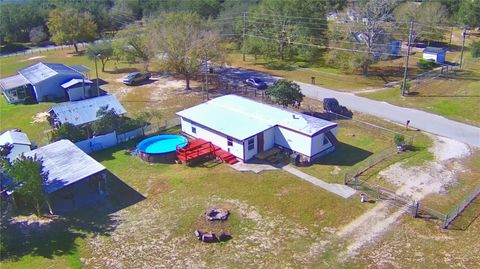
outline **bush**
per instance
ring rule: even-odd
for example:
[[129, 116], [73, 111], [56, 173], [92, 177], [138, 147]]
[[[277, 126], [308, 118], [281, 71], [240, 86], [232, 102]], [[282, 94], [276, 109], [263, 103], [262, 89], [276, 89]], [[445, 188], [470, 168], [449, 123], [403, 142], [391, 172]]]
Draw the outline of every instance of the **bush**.
[[426, 71], [430, 70], [436, 67], [437, 65], [434, 60], [432, 60], [420, 59], [417, 63], [417, 65], [421, 70]]
[[32, 104], [36, 104], [37, 102], [35, 98], [31, 96], [27, 96], [24, 100], [23, 104], [24, 103], [26, 105]]
[[471, 45], [470, 49], [472, 57], [475, 58], [479, 58], [480, 56], [480, 41], [474, 41]]
[[395, 134], [394, 138], [394, 142], [397, 147], [404, 146], [405, 144], [405, 136], [401, 134]]
[[87, 139], [87, 135], [85, 131], [69, 123], [65, 123], [60, 126], [60, 128], [56, 129], [52, 132], [51, 141], [52, 142], [57, 141], [63, 139], [67, 139], [75, 143], [76, 142]]

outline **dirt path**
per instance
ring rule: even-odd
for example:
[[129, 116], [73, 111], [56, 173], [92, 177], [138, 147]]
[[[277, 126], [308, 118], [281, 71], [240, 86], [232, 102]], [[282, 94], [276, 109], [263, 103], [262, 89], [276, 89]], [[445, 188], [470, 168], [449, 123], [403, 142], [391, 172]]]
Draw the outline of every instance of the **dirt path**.
[[[384, 179], [399, 186], [397, 193], [411, 198], [418, 201], [430, 194], [444, 192], [446, 188], [456, 182], [458, 173], [464, 170], [464, 168], [459, 161], [471, 154], [471, 150], [467, 145], [447, 138], [432, 136], [434, 141], [434, 145], [431, 150], [435, 157], [435, 159], [417, 167], [408, 167], [403, 163], [397, 163], [379, 173]], [[394, 224], [408, 208], [394, 208], [385, 203], [381, 203], [353, 221], [341, 229], [337, 234], [340, 238], [346, 242], [347, 246], [344, 251], [339, 257], [349, 258], [356, 255], [362, 246], [377, 239], [388, 230], [390, 226]]]

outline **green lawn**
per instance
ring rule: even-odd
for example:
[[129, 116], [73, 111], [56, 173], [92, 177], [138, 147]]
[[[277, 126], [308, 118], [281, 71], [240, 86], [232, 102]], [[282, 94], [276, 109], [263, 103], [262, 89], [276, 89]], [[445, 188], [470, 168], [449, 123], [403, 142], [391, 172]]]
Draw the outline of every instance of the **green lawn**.
[[46, 132], [49, 128], [48, 122], [44, 122], [32, 123], [34, 116], [38, 113], [47, 111], [52, 105], [52, 103], [44, 103], [32, 105], [25, 105], [21, 104], [17, 105], [8, 104], [3, 96], [0, 96], [0, 130], [3, 131], [9, 129], [16, 128], [20, 129], [27, 134], [32, 143], [39, 145], [44, 145], [48, 143], [48, 137]]
[[[451, 119], [473, 125], [480, 126], [480, 112], [478, 108], [480, 101], [480, 60], [472, 58], [468, 50], [464, 55], [464, 60], [463, 71], [455, 74], [451, 74], [430, 79], [420, 80], [413, 83], [410, 90], [412, 95], [405, 97], [399, 95], [399, 88], [388, 89], [370, 93], [363, 93], [362, 96], [376, 100], [383, 101], [402, 106], [416, 108], [444, 116]], [[452, 53], [451, 58], [458, 56], [458, 53]]]

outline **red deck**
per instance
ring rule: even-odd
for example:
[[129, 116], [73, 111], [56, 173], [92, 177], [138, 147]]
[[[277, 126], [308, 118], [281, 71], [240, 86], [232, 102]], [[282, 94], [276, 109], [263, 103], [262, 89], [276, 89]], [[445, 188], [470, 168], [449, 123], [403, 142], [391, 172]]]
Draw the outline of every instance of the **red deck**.
[[210, 142], [202, 139], [196, 139], [189, 142], [185, 147], [177, 149], [177, 155], [178, 159], [185, 163], [189, 164], [189, 162], [208, 155], [211, 155], [212, 158], [216, 157], [227, 163], [232, 164], [237, 163], [238, 161], [235, 156], [229, 153], [214, 145]]

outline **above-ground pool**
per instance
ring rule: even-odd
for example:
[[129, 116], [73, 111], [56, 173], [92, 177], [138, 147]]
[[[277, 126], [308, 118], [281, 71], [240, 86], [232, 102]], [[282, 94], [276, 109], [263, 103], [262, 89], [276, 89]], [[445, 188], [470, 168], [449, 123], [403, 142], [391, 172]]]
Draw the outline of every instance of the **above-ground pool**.
[[186, 137], [179, 135], [166, 134], [162, 135], [159, 135], [142, 140], [137, 146], [138, 152], [138, 156], [143, 160], [150, 162], [156, 162], [173, 163], [176, 158], [176, 151], [177, 147], [182, 148], [186, 146], [188, 142]]

